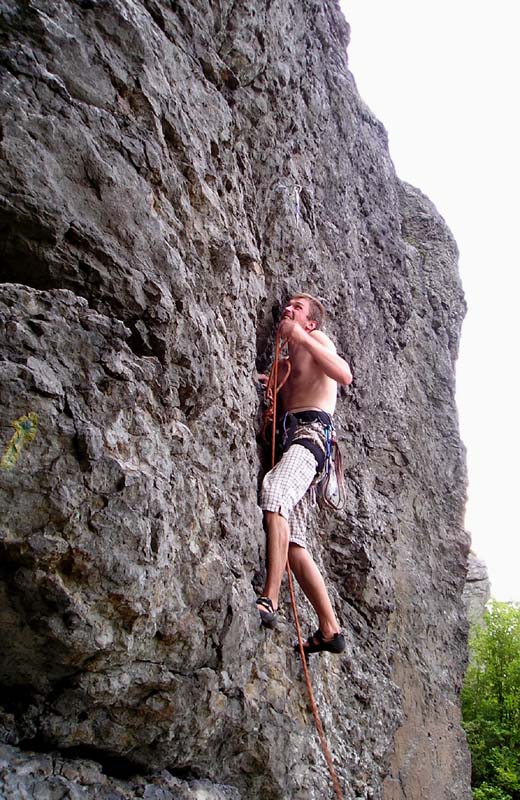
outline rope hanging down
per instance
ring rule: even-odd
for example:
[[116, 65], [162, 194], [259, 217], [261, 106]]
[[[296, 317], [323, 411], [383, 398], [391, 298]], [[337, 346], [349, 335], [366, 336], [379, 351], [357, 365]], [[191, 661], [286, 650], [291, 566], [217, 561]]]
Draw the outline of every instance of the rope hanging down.
[[[298, 647], [300, 654], [311, 707], [317, 731], [319, 736], [322, 749], [329, 770], [337, 800], [343, 800], [343, 796], [339, 781], [334, 768], [332, 759], [318, 711], [310, 678], [305, 653], [296, 603], [292, 574], [288, 558], [286, 566], [292, 611], [298, 638]], [[277, 334], [275, 341], [274, 363], [271, 369], [267, 386], [266, 395], [269, 404], [266, 414], [264, 428], [270, 421], [272, 425], [271, 444], [271, 466], [274, 467], [276, 460], [276, 418], [277, 394], [288, 379], [290, 372], [290, 362], [287, 362], [287, 372], [281, 384], [278, 386], [278, 369], [280, 353], [283, 346]]]

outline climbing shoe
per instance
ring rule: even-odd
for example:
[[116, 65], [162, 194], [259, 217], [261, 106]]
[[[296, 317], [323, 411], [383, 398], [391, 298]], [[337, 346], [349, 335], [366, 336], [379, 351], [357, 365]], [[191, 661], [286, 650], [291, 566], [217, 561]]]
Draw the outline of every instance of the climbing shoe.
[[[309, 636], [307, 640], [303, 644], [304, 653], [307, 656], [313, 653], [326, 652], [330, 652], [336, 654], [342, 653], [346, 647], [345, 636], [341, 633], [336, 633], [333, 638], [329, 640], [324, 638], [320, 628], [313, 635]], [[294, 647], [296, 653], [300, 651], [297, 643]]]
[[263, 607], [258, 609], [260, 614], [261, 624], [265, 627], [273, 630], [276, 626], [278, 618], [278, 614], [274, 609], [273, 604], [270, 598], [266, 596], [261, 596], [256, 599], [256, 605]]

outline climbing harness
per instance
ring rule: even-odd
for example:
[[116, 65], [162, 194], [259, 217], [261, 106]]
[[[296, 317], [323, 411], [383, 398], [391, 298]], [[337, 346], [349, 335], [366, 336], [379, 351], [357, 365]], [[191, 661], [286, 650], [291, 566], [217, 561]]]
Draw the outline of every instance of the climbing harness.
[[[295, 597], [293, 577], [288, 558], [286, 564], [291, 604], [298, 640], [298, 648], [300, 655], [311, 707], [322, 749], [329, 770], [337, 800], [343, 800], [343, 794], [334, 768], [332, 759], [316, 704], [309, 674]], [[290, 371], [290, 363], [288, 362], [288, 371], [282, 383], [278, 386], [278, 368], [282, 346], [278, 333], [275, 340], [275, 348], [274, 361], [267, 385], [271, 393], [267, 397], [269, 418], [272, 423], [271, 440], [271, 468], [276, 464], [276, 416], [277, 394], [289, 377]], [[264, 416], [264, 430], [266, 425]]]
[[332, 423], [331, 417], [325, 412], [312, 410], [295, 413], [287, 412], [283, 415], [281, 427], [283, 435], [282, 444], [284, 453], [288, 450], [292, 444], [298, 444], [311, 452], [317, 463], [317, 475], [320, 476], [325, 465], [326, 455], [321, 439], [319, 443], [310, 433], [303, 436], [298, 431], [299, 427], [303, 425], [316, 424], [322, 427], [324, 432], [326, 427]]

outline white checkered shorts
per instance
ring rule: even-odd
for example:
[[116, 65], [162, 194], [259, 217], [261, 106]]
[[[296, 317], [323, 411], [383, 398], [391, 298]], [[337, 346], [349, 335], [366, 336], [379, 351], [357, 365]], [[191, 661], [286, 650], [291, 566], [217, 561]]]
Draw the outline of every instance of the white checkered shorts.
[[309, 511], [312, 501], [310, 488], [317, 476], [317, 465], [315, 457], [308, 449], [301, 445], [294, 444], [289, 447], [275, 467], [266, 474], [263, 480], [259, 500], [259, 504], [263, 511], [269, 511], [278, 513], [288, 521], [290, 530], [290, 542], [303, 547], [307, 547], [306, 533]]

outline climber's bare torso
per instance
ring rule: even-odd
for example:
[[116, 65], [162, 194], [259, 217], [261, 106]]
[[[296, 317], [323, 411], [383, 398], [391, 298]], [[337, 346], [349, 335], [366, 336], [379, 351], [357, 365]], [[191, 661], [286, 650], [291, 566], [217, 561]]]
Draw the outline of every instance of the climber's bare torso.
[[[309, 318], [309, 301], [304, 298], [296, 297], [291, 299], [284, 311], [278, 329], [278, 334], [288, 345], [290, 371], [289, 376], [279, 395], [281, 411], [323, 410], [332, 415], [335, 409], [337, 394], [337, 384], [350, 384], [352, 377], [348, 365], [336, 352], [335, 346], [326, 334], [316, 328], [316, 323]], [[287, 361], [281, 360], [280, 381], [287, 368]]]
[[[302, 345], [294, 345], [289, 343], [289, 358], [281, 361], [279, 369], [280, 382], [283, 378], [290, 364], [290, 372], [287, 381], [280, 391], [279, 397], [280, 411], [323, 410], [332, 415], [335, 409], [337, 394], [337, 382], [325, 373], [308, 350]], [[323, 332], [316, 330], [307, 334], [333, 353], [335, 349], [331, 341]]]

